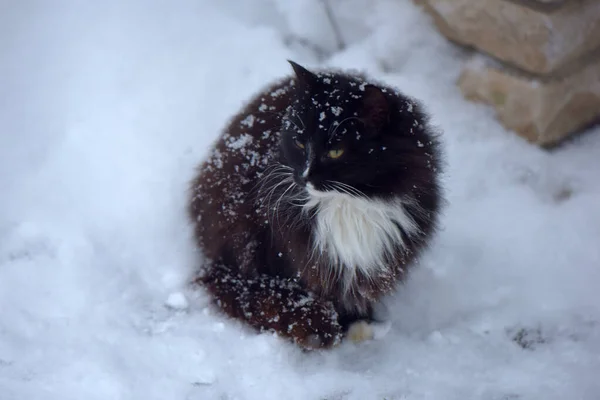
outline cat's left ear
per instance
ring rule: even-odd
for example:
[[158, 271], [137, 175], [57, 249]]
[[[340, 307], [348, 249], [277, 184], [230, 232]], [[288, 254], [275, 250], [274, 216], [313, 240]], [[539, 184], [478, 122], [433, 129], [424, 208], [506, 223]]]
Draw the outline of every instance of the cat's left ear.
[[361, 118], [367, 127], [375, 134], [379, 133], [387, 124], [389, 121], [390, 109], [388, 101], [383, 91], [375, 85], [365, 85], [362, 102]]
[[311, 88], [317, 80], [317, 76], [302, 66], [294, 62], [295, 61], [288, 60], [293, 69], [297, 79], [300, 85], [307, 89]]

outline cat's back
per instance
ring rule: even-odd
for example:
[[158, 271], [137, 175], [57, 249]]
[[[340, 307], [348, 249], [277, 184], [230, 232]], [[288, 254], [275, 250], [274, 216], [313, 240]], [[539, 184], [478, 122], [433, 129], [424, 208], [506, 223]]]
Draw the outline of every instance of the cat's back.
[[221, 252], [224, 245], [238, 235], [256, 230], [261, 221], [267, 217], [253, 205], [253, 196], [265, 172], [273, 163], [279, 152], [279, 141], [282, 116], [290, 103], [290, 93], [294, 83], [293, 77], [286, 77], [268, 86], [252, 97], [246, 104], [230, 121], [210, 149], [205, 159], [201, 164], [191, 186], [191, 197], [188, 212], [195, 225], [195, 236], [206, 257], [214, 257]]

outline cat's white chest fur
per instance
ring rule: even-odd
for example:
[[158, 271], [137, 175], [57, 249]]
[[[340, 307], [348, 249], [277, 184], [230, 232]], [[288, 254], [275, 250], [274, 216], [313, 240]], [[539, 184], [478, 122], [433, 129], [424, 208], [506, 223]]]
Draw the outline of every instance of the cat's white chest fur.
[[371, 275], [386, 267], [385, 263], [386, 255], [403, 245], [403, 240], [398, 225], [408, 236], [418, 232], [418, 228], [415, 222], [406, 211], [404, 204], [400, 201], [390, 202], [369, 199], [332, 191], [325, 192], [317, 191], [308, 183], [307, 190], [311, 198], [306, 205], [307, 209], [317, 208], [316, 219], [316, 229], [314, 237], [314, 250], [329, 257], [332, 265], [344, 268], [343, 274], [353, 278], [354, 272], [359, 271], [367, 275]]

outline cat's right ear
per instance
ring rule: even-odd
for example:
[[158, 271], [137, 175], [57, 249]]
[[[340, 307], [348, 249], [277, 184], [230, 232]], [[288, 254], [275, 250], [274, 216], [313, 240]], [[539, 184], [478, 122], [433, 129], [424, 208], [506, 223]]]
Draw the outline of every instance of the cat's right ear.
[[290, 60], [287, 60], [292, 67], [296, 76], [298, 82], [300, 86], [306, 89], [311, 88], [317, 80], [317, 76], [302, 66]]
[[366, 125], [373, 134], [379, 133], [388, 123], [390, 110], [388, 102], [384, 93], [379, 87], [372, 85], [367, 85], [364, 89], [361, 116]]

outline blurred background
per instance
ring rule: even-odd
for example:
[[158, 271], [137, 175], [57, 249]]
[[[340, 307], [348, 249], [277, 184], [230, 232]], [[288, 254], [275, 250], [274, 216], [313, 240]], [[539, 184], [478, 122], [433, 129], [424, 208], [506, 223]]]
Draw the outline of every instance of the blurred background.
[[[593, 125], [600, 115], [600, 66], [596, 49], [600, 47], [600, 3], [593, 0], [223, 0], [137, 1], [26, 0], [0, 3], [0, 399], [19, 399], [379, 399], [591, 400], [600, 399], [600, 303], [597, 296], [600, 279], [600, 129]], [[362, 71], [422, 101], [442, 135], [446, 164], [443, 180], [448, 202], [435, 243], [397, 295], [387, 299], [394, 325], [386, 338], [356, 346], [348, 344], [333, 352], [308, 355], [267, 334], [258, 335], [214, 312], [201, 292], [190, 290], [186, 282], [202, 260], [192, 244], [185, 208], [189, 178], [224, 125], [250, 96], [274, 79], [291, 73], [287, 58], [311, 68], [335, 67]]]

